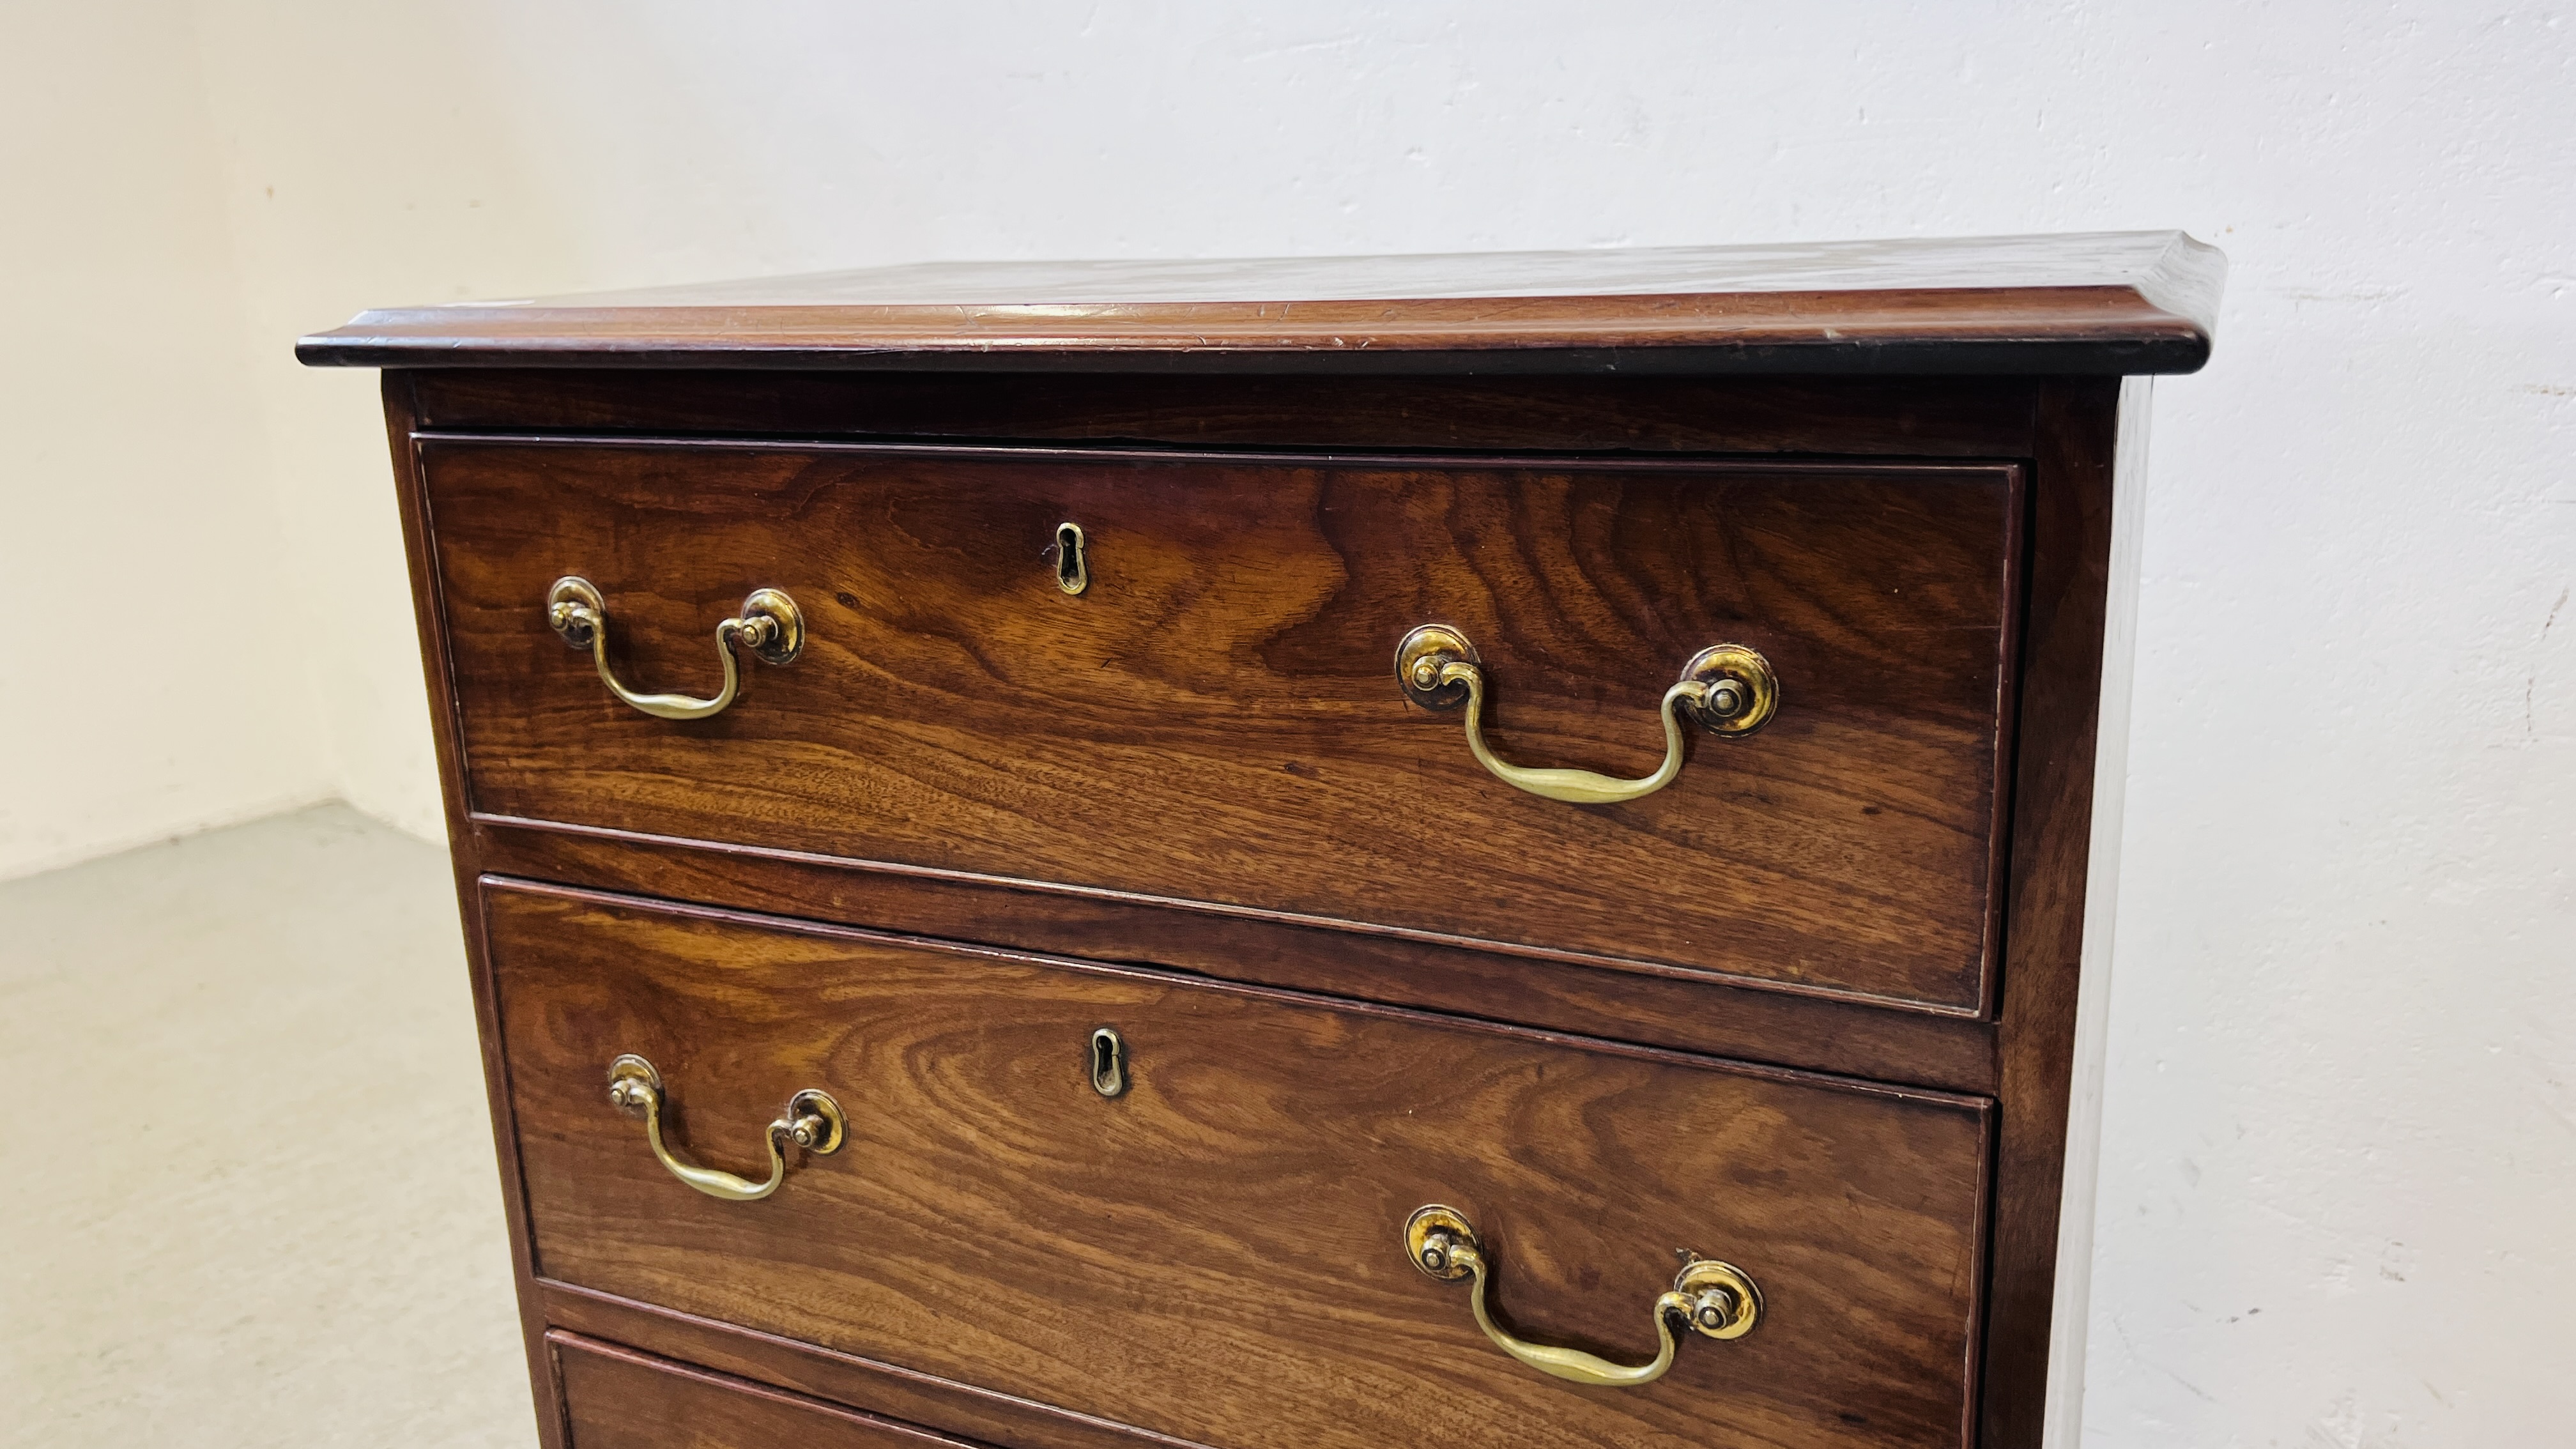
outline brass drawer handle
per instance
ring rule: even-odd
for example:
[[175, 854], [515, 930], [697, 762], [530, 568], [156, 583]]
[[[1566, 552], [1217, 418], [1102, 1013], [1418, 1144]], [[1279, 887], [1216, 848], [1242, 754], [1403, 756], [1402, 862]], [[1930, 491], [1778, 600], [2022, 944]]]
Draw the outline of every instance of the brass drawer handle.
[[779, 1188], [786, 1171], [782, 1139], [823, 1156], [836, 1152], [846, 1137], [846, 1117], [836, 1100], [816, 1088], [796, 1092], [781, 1117], [770, 1124], [765, 1135], [770, 1171], [767, 1181], [758, 1183], [724, 1172], [683, 1163], [668, 1150], [663, 1137], [661, 1114], [665, 1094], [659, 1074], [649, 1061], [632, 1053], [618, 1056], [609, 1068], [610, 1100], [620, 1109], [643, 1117], [649, 1144], [656, 1158], [676, 1178], [704, 1194], [729, 1201], [752, 1201], [767, 1197]]
[[1775, 673], [1761, 654], [1743, 645], [1723, 644], [1704, 649], [1687, 663], [1679, 680], [1664, 693], [1659, 710], [1666, 741], [1666, 759], [1656, 771], [1639, 779], [1620, 779], [1580, 769], [1522, 767], [1502, 761], [1491, 752], [1483, 738], [1484, 677], [1475, 647], [1461, 634], [1446, 625], [1425, 625], [1410, 632], [1399, 646], [1396, 665], [1399, 682], [1407, 697], [1429, 709], [1443, 711], [1464, 706], [1464, 728], [1471, 755], [1493, 775], [1528, 793], [1568, 803], [1601, 804], [1634, 800], [1663, 788], [1676, 777], [1685, 759], [1680, 714], [1686, 710], [1709, 734], [1737, 739], [1760, 728], [1775, 714], [1781, 694]]
[[1592, 1386], [1637, 1386], [1659, 1379], [1672, 1366], [1677, 1348], [1671, 1322], [1677, 1317], [1703, 1336], [1721, 1340], [1736, 1339], [1753, 1330], [1763, 1309], [1759, 1289], [1745, 1273], [1729, 1264], [1695, 1257], [1677, 1275], [1672, 1289], [1658, 1297], [1652, 1311], [1660, 1348], [1653, 1361], [1636, 1366], [1619, 1365], [1575, 1349], [1534, 1344], [1509, 1334], [1495, 1323], [1488, 1310], [1488, 1265], [1475, 1230], [1458, 1211], [1444, 1206], [1430, 1205], [1418, 1209], [1407, 1222], [1404, 1235], [1408, 1258], [1425, 1274], [1444, 1281], [1472, 1278], [1471, 1307], [1476, 1323], [1493, 1343], [1522, 1363], [1556, 1377]]
[[805, 631], [800, 611], [786, 593], [765, 587], [746, 597], [740, 615], [718, 624], [715, 637], [723, 676], [722, 689], [712, 698], [631, 690], [614, 678], [608, 658], [606, 605], [598, 589], [582, 576], [567, 576], [554, 582], [547, 599], [547, 622], [570, 648], [590, 650], [600, 679], [617, 699], [650, 716], [678, 720], [699, 719], [721, 712], [734, 702], [739, 689], [739, 672], [734, 650], [740, 645], [774, 666], [790, 663], [801, 651]]

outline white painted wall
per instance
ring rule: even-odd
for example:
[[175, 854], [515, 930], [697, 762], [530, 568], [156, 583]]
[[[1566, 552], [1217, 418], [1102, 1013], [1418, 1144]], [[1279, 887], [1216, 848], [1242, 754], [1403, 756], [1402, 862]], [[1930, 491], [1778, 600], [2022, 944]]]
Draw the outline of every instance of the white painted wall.
[[[2229, 250], [2234, 266], [2216, 362], [2157, 387], [2096, 1254], [2086, 1445], [2493, 1449], [2564, 1442], [2576, 1249], [2576, 603], [2576, 25], [2563, 8], [2440, 4], [1651, 4], [885, 5], [535, 0], [402, 7], [337, 0], [195, 3], [216, 184], [195, 171], [187, 100], [149, 86], [155, 139], [119, 146], [134, 115], [69, 81], [13, 107], [155, 177], [154, 208], [219, 183], [241, 290], [221, 297], [223, 262], [62, 244], [57, 208], [144, 207], [80, 152], [40, 161], [68, 199], [35, 215], [103, 295], [166, 278], [169, 302], [206, 311], [199, 353], [154, 375], [235, 386], [213, 313], [239, 305], [264, 437], [230, 443], [223, 536], [172, 487], [148, 495], [163, 567], [259, 548], [246, 479], [264, 450], [292, 561], [277, 577], [335, 607], [262, 655], [220, 655], [236, 686], [292, 657], [320, 661], [316, 707], [337, 788], [364, 808], [434, 832], [434, 789], [371, 379], [296, 370], [287, 341], [364, 306], [954, 257], [1202, 255], [1575, 246], [2180, 226]], [[130, 482], [181, 450], [177, 413], [137, 427], [120, 348], [51, 322], [0, 365], [49, 391], [22, 424], [59, 461], [96, 418]], [[27, 544], [5, 539], [14, 695], [81, 673], [76, 643], [28, 642], [78, 573], [74, 504], [45, 504], [42, 583], [17, 583]], [[254, 599], [218, 588], [184, 610], [201, 648], [162, 651], [189, 669], [246, 634]], [[215, 767], [227, 722], [198, 736], [140, 719], [126, 749]], [[26, 830], [96, 807], [103, 782], [44, 779]], [[86, 701], [35, 748], [80, 749], [117, 722]], [[311, 750], [290, 710], [249, 763]], [[238, 394], [217, 395], [190, 427], [240, 430]], [[203, 200], [182, 221], [148, 217], [159, 239], [201, 236]], [[162, 34], [114, 65], [177, 65]], [[11, 452], [12, 540], [26, 476]]]
[[286, 611], [292, 596], [257, 395], [248, 383], [255, 338], [243, 315], [216, 146], [185, 5], [160, 3], [0, 6], [0, 622], [0, 879], [330, 796], [334, 771], [315, 721], [311, 639]]

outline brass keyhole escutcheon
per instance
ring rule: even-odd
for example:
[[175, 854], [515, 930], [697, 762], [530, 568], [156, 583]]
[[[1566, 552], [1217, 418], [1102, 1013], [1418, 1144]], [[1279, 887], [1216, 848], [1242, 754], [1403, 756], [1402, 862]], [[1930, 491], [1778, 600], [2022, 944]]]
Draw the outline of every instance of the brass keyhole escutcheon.
[[1115, 1098], [1124, 1094], [1129, 1086], [1125, 1045], [1119, 1033], [1114, 1028], [1100, 1027], [1090, 1034], [1088, 1064], [1091, 1082], [1095, 1091], [1104, 1098]]
[[1068, 521], [1057, 527], [1054, 552], [1058, 587], [1067, 595], [1079, 596], [1086, 591], [1089, 581], [1085, 533], [1078, 524]]

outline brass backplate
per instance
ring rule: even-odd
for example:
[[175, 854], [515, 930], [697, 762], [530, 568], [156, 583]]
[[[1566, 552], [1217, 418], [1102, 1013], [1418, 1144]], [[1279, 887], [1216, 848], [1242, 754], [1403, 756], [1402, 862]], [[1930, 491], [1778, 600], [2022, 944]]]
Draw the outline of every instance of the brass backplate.
[[1478, 665], [1482, 662], [1471, 642], [1447, 625], [1423, 625], [1409, 632], [1400, 643], [1395, 662], [1396, 674], [1406, 698], [1430, 710], [1452, 710], [1466, 703], [1469, 688], [1461, 681], [1425, 689], [1417, 685], [1417, 672], [1426, 661], [1432, 666], [1428, 672], [1435, 677], [1441, 665], [1457, 660]]
[[1759, 1289], [1746, 1273], [1730, 1264], [1710, 1259], [1696, 1259], [1684, 1267], [1673, 1281], [1675, 1291], [1691, 1296], [1712, 1288], [1723, 1289], [1731, 1298], [1733, 1310], [1722, 1323], [1712, 1326], [1693, 1318], [1691, 1324], [1695, 1332], [1722, 1341], [1738, 1338], [1751, 1331], [1763, 1311]]
[[778, 626], [769, 640], [754, 651], [763, 661], [773, 665], [786, 665], [800, 654], [806, 638], [805, 625], [799, 608], [787, 594], [776, 589], [764, 587], [756, 590], [746, 598], [740, 616], [746, 619], [766, 615]]
[[547, 617], [550, 625], [567, 646], [578, 651], [591, 648], [594, 624], [578, 623], [559, 612], [559, 606], [569, 604], [587, 611], [587, 619], [594, 621], [605, 617], [605, 607], [602, 595], [587, 579], [577, 576], [560, 577], [550, 588], [547, 597]]
[[1474, 1229], [1458, 1211], [1447, 1206], [1434, 1204], [1417, 1209], [1407, 1221], [1403, 1234], [1407, 1257], [1417, 1269], [1436, 1279], [1452, 1281], [1469, 1276], [1470, 1269], [1454, 1260], [1446, 1261], [1435, 1267], [1424, 1260], [1433, 1232], [1445, 1232], [1481, 1253], [1481, 1244]]
[[1741, 687], [1746, 703], [1732, 714], [1722, 716], [1713, 711], [1693, 707], [1689, 713], [1708, 733], [1724, 738], [1740, 738], [1761, 729], [1775, 714], [1780, 702], [1780, 686], [1775, 672], [1761, 653], [1738, 644], [1720, 644], [1700, 651], [1686, 665], [1681, 678], [1712, 685], [1722, 680], [1733, 680]]
[[648, 1060], [633, 1054], [623, 1054], [613, 1059], [608, 1072], [608, 1082], [613, 1092], [620, 1083], [630, 1079], [641, 1080], [657, 1098], [663, 1096], [663, 1084], [657, 1070]]
[[819, 1154], [828, 1155], [837, 1151], [845, 1139], [847, 1132], [846, 1115], [835, 1099], [823, 1091], [807, 1088], [796, 1093], [789, 1101], [784, 1120], [792, 1123], [809, 1114], [826, 1123], [826, 1133], [809, 1146], [809, 1150]]

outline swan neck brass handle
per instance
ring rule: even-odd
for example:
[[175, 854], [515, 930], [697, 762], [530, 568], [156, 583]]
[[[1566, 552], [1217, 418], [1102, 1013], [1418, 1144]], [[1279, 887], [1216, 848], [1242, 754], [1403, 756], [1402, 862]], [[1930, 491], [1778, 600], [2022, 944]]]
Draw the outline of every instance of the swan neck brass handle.
[[1619, 1364], [1579, 1350], [1531, 1343], [1508, 1332], [1493, 1320], [1488, 1305], [1490, 1268], [1481, 1240], [1472, 1226], [1457, 1210], [1434, 1204], [1418, 1209], [1405, 1224], [1405, 1249], [1415, 1268], [1440, 1281], [1471, 1280], [1470, 1308], [1476, 1324], [1492, 1342], [1521, 1363], [1546, 1374], [1580, 1384], [1605, 1387], [1640, 1386], [1660, 1378], [1670, 1369], [1677, 1351], [1676, 1320], [1702, 1336], [1729, 1341], [1752, 1331], [1763, 1310], [1759, 1290], [1746, 1273], [1726, 1263], [1692, 1257], [1675, 1278], [1672, 1289], [1655, 1299], [1652, 1316], [1659, 1349], [1651, 1361], [1636, 1365]]
[[1663, 764], [1643, 778], [1622, 779], [1580, 769], [1525, 767], [1501, 760], [1484, 741], [1485, 677], [1475, 648], [1459, 631], [1444, 625], [1425, 625], [1410, 632], [1399, 646], [1396, 662], [1398, 682], [1410, 700], [1436, 712], [1464, 708], [1464, 731], [1471, 755], [1490, 773], [1524, 792], [1572, 804], [1606, 804], [1633, 800], [1662, 789], [1678, 775], [1685, 758], [1682, 718], [1686, 713], [1706, 731], [1721, 738], [1739, 738], [1760, 729], [1775, 714], [1781, 694], [1775, 673], [1761, 654], [1743, 645], [1723, 644], [1704, 649], [1686, 664], [1678, 681], [1665, 691], [1658, 709], [1666, 743]]
[[601, 592], [585, 578], [568, 575], [552, 584], [547, 599], [547, 622], [568, 647], [590, 651], [599, 676], [614, 697], [649, 716], [677, 720], [703, 719], [727, 709], [735, 700], [741, 683], [735, 649], [747, 649], [767, 664], [786, 665], [800, 653], [805, 635], [802, 613], [785, 592], [760, 588], [747, 597], [738, 616], [721, 621], [716, 630], [716, 645], [723, 675], [719, 693], [709, 698], [632, 690], [615, 678], [608, 658], [608, 613]]
[[846, 1116], [831, 1095], [816, 1089], [801, 1090], [792, 1097], [780, 1118], [769, 1125], [765, 1137], [770, 1172], [765, 1182], [754, 1182], [733, 1174], [680, 1161], [669, 1149], [664, 1138], [662, 1116], [665, 1094], [659, 1072], [643, 1057], [626, 1053], [614, 1059], [609, 1070], [609, 1099], [619, 1109], [642, 1117], [652, 1154], [675, 1178], [704, 1194], [728, 1201], [754, 1201], [771, 1195], [782, 1184], [787, 1168], [782, 1145], [786, 1142], [824, 1156], [837, 1151], [846, 1136]]

